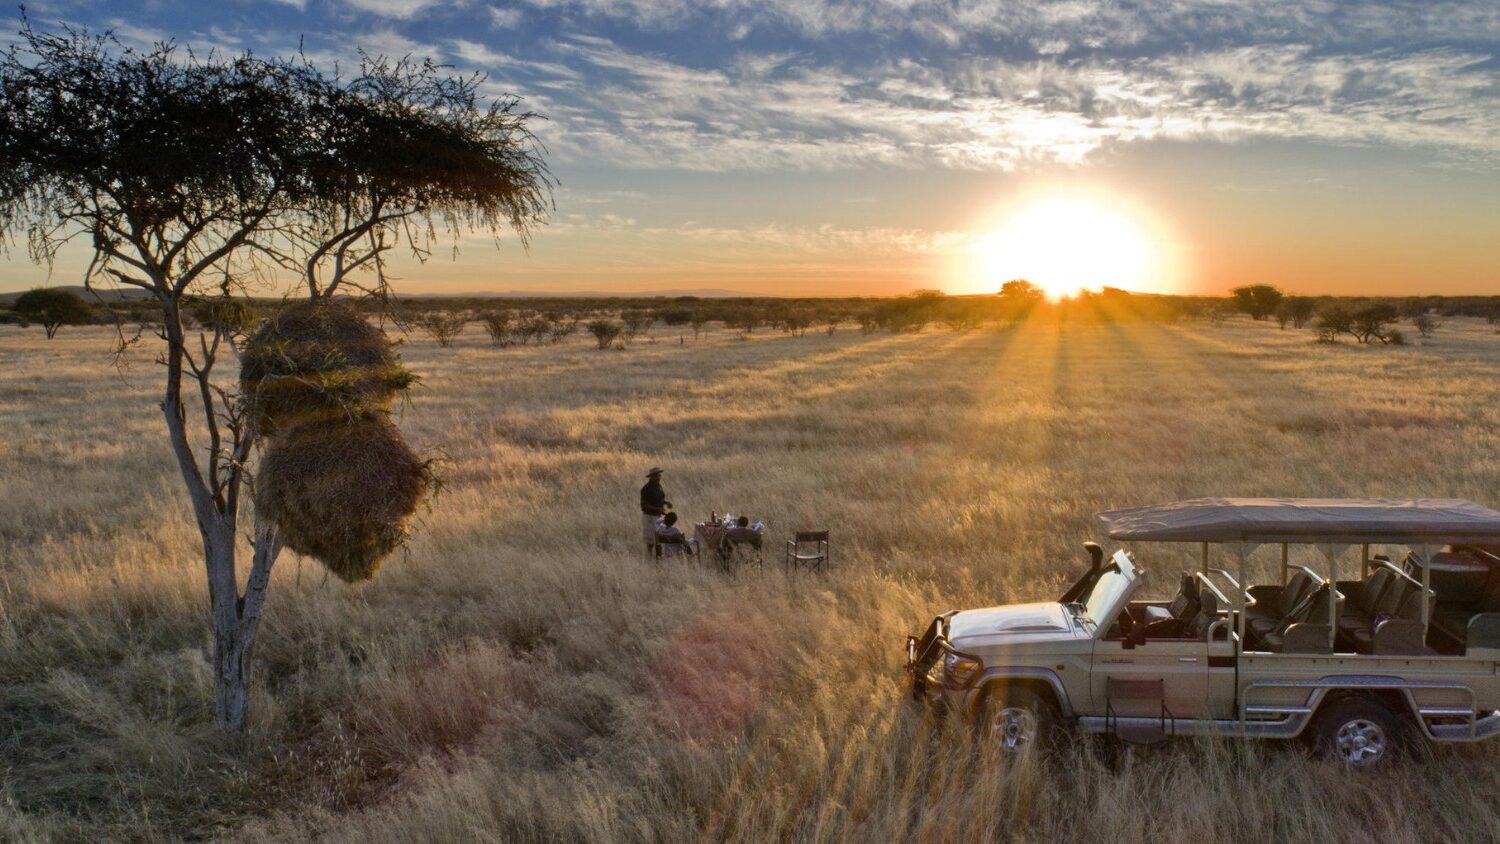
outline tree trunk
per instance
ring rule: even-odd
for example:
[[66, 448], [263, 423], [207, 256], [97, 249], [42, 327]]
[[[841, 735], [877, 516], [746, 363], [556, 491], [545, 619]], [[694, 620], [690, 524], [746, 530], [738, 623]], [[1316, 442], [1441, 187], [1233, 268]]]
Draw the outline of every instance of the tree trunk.
[[249, 709], [250, 667], [250, 638], [245, 635], [240, 624], [236, 623], [226, 630], [215, 629], [214, 668], [214, 727], [222, 732], [241, 733], [246, 726]]
[[221, 730], [237, 732], [243, 729], [248, 709], [249, 677], [249, 651], [240, 621], [239, 598], [235, 572], [235, 539], [232, 520], [217, 519], [207, 525], [201, 526], [213, 631], [213, 695], [215, 707], [214, 726]]
[[235, 574], [234, 530], [215, 529], [204, 532], [204, 537], [214, 632], [214, 726], [221, 731], [236, 733], [244, 731], [248, 717], [252, 654], [267, 590], [271, 569], [281, 549], [279, 535], [272, 524], [256, 521], [254, 556], [244, 595], [239, 594]]

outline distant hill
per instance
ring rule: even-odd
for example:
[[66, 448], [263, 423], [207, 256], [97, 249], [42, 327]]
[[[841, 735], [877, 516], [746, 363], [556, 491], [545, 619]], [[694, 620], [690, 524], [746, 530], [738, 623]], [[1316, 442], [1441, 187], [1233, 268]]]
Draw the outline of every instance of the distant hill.
[[644, 291], [620, 291], [616, 292], [586, 291], [515, 290], [509, 291], [446, 293], [434, 293], [413, 289], [399, 290], [400, 297], [429, 299], [442, 298], [499, 298], [503, 299], [530, 298], [669, 298], [688, 296], [703, 298], [739, 298], [764, 296], [753, 292], [705, 288]]
[[[417, 289], [399, 289], [396, 294], [403, 299], [486, 299], [563, 298], [670, 298], [686, 296], [702, 298], [732, 298], [757, 297], [763, 295], [746, 291], [706, 288], [670, 290], [606, 292], [600, 291], [568, 291], [524, 290], [450, 293], [428, 292]], [[58, 285], [60, 289], [70, 290], [92, 301], [149, 298], [149, 293], [136, 289], [124, 289], [88, 291], [81, 285]], [[26, 291], [0, 292], [0, 302], [10, 303]]]
[[[145, 291], [136, 289], [99, 289], [91, 292], [81, 285], [46, 285], [50, 289], [58, 289], [67, 290], [78, 294], [92, 303], [99, 300], [112, 301], [134, 299], [149, 298], [149, 294]], [[14, 302], [19, 296], [28, 291], [20, 290], [8, 292], [0, 292], [0, 302], [9, 303]]]

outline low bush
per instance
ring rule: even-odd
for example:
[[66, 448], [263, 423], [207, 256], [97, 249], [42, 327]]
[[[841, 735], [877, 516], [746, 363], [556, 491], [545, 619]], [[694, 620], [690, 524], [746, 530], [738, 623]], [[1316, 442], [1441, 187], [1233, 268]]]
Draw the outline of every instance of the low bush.
[[587, 329], [596, 341], [600, 350], [610, 348], [621, 336], [624, 330], [621, 324], [611, 320], [600, 319], [589, 322]]
[[461, 333], [469, 320], [468, 314], [460, 312], [450, 312], [434, 310], [425, 312], [418, 316], [416, 323], [434, 339], [440, 347], [448, 348]]

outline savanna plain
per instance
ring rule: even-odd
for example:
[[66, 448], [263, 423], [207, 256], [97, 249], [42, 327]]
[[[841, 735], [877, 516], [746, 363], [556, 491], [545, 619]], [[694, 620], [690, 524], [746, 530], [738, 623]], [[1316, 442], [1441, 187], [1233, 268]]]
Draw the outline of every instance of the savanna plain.
[[[114, 369], [106, 328], [67, 328], [55, 339], [0, 326], [0, 840], [643, 841], [1471, 841], [1500, 839], [1500, 752], [1495, 744], [1422, 751], [1382, 772], [1348, 772], [1291, 744], [1187, 740], [1152, 750], [1075, 741], [1053, 758], [1009, 761], [909, 702], [902, 666], [903, 637], [946, 609], [1053, 598], [1086, 564], [1080, 542], [1100, 538], [1091, 514], [1112, 507], [1212, 495], [1462, 497], [1500, 506], [1500, 334], [1479, 320], [1450, 319], [1433, 338], [1406, 347], [1314, 343], [1311, 333], [1243, 319], [1219, 323], [1073, 322], [1037, 317], [1012, 327], [881, 335], [679, 334], [667, 328], [618, 352], [575, 338], [560, 345], [496, 348], [472, 329], [448, 349], [411, 335], [401, 352], [423, 380], [398, 415], [409, 440], [442, 457], [443, 486], [404, 553], [388, 561], [375, 583], [350, 588], [288, 552], [277, 566], [257, 652], [253, 725], [230, 743], [212, 732], [203, 560], [155, 403], [161, 377], [148, 346]], [[768, 522], [767, 566], [728, 574], [685, 561], [648, 562], [639, 552], [636, 491], [651, 464], [665, 466], [668, 496], [689, 521], [726, 509]], [[794, 529], [830, 529], [834, 561], [826, 575], [785, 574], [778, 565], [781, 540]], [[1141, 546], [1153, 596], [1168, 595], [1189, 558]]]

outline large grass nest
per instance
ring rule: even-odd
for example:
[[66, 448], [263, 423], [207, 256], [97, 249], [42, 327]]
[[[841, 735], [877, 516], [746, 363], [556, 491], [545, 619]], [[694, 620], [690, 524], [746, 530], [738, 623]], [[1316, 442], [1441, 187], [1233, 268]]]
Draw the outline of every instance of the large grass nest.
[[241, 390], [252, 419], [259, 433], [268, 437], [300, 423], [322, 419], [351, 419], [389, 409], [396, 396], [416, 382], [415, 374], [401, 366], [393, 345], [382, 330], [366, 321], [350, 304], [336, 301], [299, 302], [285, 307], [247, 339], [241, 357]]
[[257, 475], [255, 498], [256, 509], [278, 526], [284, 545], [299, 553], [316, 558], [346, 583], [372, 579], [383, 560], [406, 541], [412, 515], [434, 483], [431, 465], [412, 450], [385, 413], [370, 413], [351, 420], [321, 420], [305, 422], [285, 430], [268, 442]]

